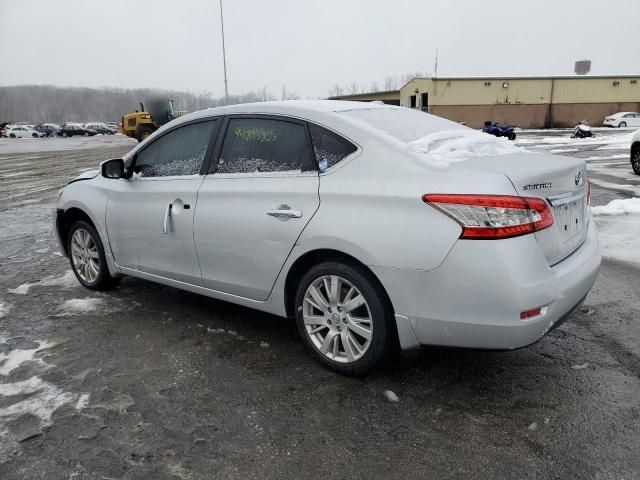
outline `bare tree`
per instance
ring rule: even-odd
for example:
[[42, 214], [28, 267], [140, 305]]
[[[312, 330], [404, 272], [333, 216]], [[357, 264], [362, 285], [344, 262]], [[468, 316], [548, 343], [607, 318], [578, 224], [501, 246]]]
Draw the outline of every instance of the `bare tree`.
[[330, 93], [330, 96], [342, 96], [344, 92], [343, 88], [339, 84], [335, 84], [331, 89], [329, 93]]
[[354, 81], [352, 82], [351, 82], [348, 88], [349, 88], [349, 92], [351, 95], [355, 95], [361, 92], [360, 91], [358, 84]]

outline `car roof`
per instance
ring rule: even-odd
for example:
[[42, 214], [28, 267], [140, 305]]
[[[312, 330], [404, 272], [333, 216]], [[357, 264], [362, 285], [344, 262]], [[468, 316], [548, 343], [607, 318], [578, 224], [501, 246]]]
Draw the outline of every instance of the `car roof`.
[[185, 122], [200, 118], [219, 115], [242, 114], [269, 114], [288, 115], [296, 117], [309, 117], [324, 116], [352, 110], [368, 110], [372, 109], [399, 108], [391, 105], [369, 102], [344, 101], [328, 100], [288, 100], [282, 101], [257, 102], [217, 107], [207, 109], [181, 116], [177, 120], [181, 122]]

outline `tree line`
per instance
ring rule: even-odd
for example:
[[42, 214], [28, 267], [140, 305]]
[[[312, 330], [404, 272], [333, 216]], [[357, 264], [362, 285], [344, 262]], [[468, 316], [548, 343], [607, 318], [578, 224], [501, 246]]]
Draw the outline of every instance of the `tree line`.
[[387, 76], [382, 83], [375, 81], [368, 86], [354, 81], [344, 85], [340, 84], [335, 84], [329, 91], [329, 97], [348, 95], [355, 95], [365, 93], [399, 90], [403, 86], [411, 80], [415, 78], [427, 78], [431, 76], [428, 73], [419, 71], [417, 72], [393, 76]]
[[175, 110], [191, 112], [221, 105], [265, 101], [281, 99], [298, 99], [297, 95], [283, 87], [281, 95], [272, 94], [266, 87], [256, 91], [229, 96], [229, 98], [216, 98], [209, 92], [193, 93], [169, 90], [105, 88], [63, 87], [45, 85], [0, 86], [0, 122], [27, 122], [36, 123], [51, 122], [56, 123], [102, 121], [118, 121], [125, 114], [140, 108], [139, 104], [151, 95], [165, 94], [167, 98], [173, 100]]

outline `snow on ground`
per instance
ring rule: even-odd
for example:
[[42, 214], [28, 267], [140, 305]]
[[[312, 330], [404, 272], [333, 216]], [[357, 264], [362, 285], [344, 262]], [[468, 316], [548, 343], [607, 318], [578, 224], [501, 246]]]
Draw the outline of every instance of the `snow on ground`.
[[49, 277], [38, 282], [32, 283], [25, 283], [13, 289], [8, 289], [9, 293], [20, 295], [24, 295], [28, 293], [31, 288], [35, 286], [59, 286], [65, 288], [71, 288], [80, 285], [75, 276], [72, 270], [68, 270], [65, 274], [59, 277]]
[[104, 305], [104, 300], [97, 298], [85, 298], [83, 299], [74, 299], [66, 300], [56, 311], [56, 316], [68, 316], [81, 314], [95, 311]]
[[[51, 348], [56, 345], [55, 343], [43, 341], [44, 342], [38, 342], [38, 346], [34, 349], [12, 350], [7, 353], [0, 353], [0, 376], [5, 376], [9, 374], [23, 363], [27, 361], [34, 361], [44, 365], [43, 360], [35, 357], [35, 354], [43, 350]], [[0, 343], [6, 343], [5, 339], [0, 339]], [[4, 386], [1, 390], [4, 390]]]
[[0, 302], [0, 318], [3, 318], [8, 312], [10, 308], [10, 306]]
[[[26, 362], [37, 362], [44, 368], [52, 367], [36, 354], [57, 345], [47, 341], [37, 341], [37, 347], [30, 349], [12, 349], [0, 355], [0, 465], [5, 460], [18, 442], [40, 434], [40, 428], [51, 424], [52, 416], [55, 411], [64, 404], [76, 401], [77, 396], [37, 376], [33, 376], [25, 380], [19, 380], [12, 382], [3, 382], [8, 376]], [[8, 424], [15, 428], [17, 424], [20, 431], [20, 420], [31, 416], [39, 417], [40, 427], [30, 427], [18, 434], [12, 434]], [[79, 395], [76, 405], [76, 409], [80, 410], [88, 405], [89, 394]], [[0, 338], [0, 345], [8, 346], [8, 339]]]
[[640, 198], [630, 198], [626, 199], [615, 199], [605, 206], [591, 207], [598, 229], [598, 236], [604, 257], [635, 263], [640, 263]]
[[634, 131], [623, 134], [611, 134], [597, 133], [594, 137], [582, 139], [576, 138], [571, 138], [568, 131], [566, 135], [560, 136], [556, 135], [545, 137], [538, 137], [524, 138], [518, 137], [515, 142], [517, 145], [525, 147], [533, 147], [549, 145], [558, 146], [576, 147], [581, 146], [600, 146], [596, 149], [602, 150], [629, 148]]
[[636, 197], [635, 198], [621, 199], [616, 199], [603, 206], [592, 207], [592, 212], [594, 216], [613, 215], [640, 214], [640, 198]]

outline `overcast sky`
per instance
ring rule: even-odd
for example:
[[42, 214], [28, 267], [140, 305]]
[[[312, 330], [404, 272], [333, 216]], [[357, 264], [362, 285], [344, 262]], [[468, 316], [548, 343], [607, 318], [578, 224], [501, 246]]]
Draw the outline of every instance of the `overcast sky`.
[[[419, 71], [432, 73], [436, 46], [439, 52], [438, 75], [525, 75], [572, 74], [575, 59], [592, 59], [592, 74], [640, 73], [640, 0], [506, 0], [501, 2], [469, 0], [223, 0], [230, 93], [240, 93], [265, 87], [278, 95], [284, 85], [304, 98], [326, 96], [334, 84], [383, 82], [385, 77]], [[0, 0], [0, 85], [49, 84], [64, 86], [154, 87], [197, 92], [207, 90], [218, 96], [224, 95], [219, 0]]]

